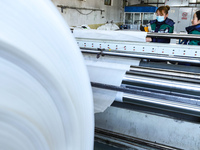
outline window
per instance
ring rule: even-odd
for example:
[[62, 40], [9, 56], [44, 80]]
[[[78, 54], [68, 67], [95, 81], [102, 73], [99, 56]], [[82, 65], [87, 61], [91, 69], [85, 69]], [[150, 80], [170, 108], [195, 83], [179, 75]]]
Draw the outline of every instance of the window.
[[104, 5], [108, 5], [111, 6], [111, 0], [104, 0]]

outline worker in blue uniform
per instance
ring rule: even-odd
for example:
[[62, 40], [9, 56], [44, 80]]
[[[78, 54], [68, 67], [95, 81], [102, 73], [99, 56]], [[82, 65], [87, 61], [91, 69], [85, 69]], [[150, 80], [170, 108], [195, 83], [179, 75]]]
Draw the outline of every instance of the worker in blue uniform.
[[[200, 36], [200, 11], [197, 11], [193, 16], [193, 18], [191, 22], [192, 24], [192, 26], [186, 27], [186, 30], [188, 34], [199, 34]], [[200, 41], [198, 40], [187, 40], [186, 39], [185, 44], [192, 45], [200, 45]]]
[[[191, 22], [192, 24], [192, 26], [186, 27], [186, 30], [188, 34], [199, 34], [200, 36], [200, 11], [197, 11], [193, 16], [193, 18]], [[183, 44], [192, 45], [200, 45], [200, 41], [198, 40], [184, 40], [179, 44], [185, 43]], [[194, 66], [198, 66], [199, 67], [200, 65], [198, 64], [181, 63], [180, 63], [177, 64], [181, 65], [192, 66], [190, 65]]]
[[[168, 12], [170, 9], [170, 7], [168, 6], [160, 6], [156, 11], [157, 16], [155, 20], [150, 21], [151, 28], [151, 32], [164, 33], [173, 33], [174, 29], [174, 26], [175, 22], [171, 19], [168, 18]], [[158, 38], [151, 38], [147, 37], [146, 41], [149, 42], [167, 43], [170, 43], [170, 39]]]

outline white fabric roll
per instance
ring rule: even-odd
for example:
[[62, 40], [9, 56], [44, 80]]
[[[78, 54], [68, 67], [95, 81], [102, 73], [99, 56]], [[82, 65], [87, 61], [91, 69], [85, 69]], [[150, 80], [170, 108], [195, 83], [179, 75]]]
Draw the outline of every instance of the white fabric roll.
[[13, 149], [18, 150], [88, 150], [93, 149], [94, 125], [94, 118], [92, 94], [88, 76], [81, 53], [68, 27], [62, 17], [54, 6], [50, 0], [30, 0], [26, 1], [22, 0], [7, 0], [5, 1], [0, 1], [0, 81], [0, 149], [7, 150]]

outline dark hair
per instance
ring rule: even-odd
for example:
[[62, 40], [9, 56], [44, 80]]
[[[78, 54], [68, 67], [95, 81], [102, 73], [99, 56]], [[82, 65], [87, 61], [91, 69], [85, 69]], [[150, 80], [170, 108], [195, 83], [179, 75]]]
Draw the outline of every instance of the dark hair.
[[161, 14], [162, 16], [163, 14], [163, 10], [164, 12], [167, 16], [169, 9], [170, 11], [170, 7], [167, 5], [165, 6], [161, 6], [155, 11], [158, 12], [158, 10]]
[[195, 13], [199, 21], [200, 19], [200, 10]]

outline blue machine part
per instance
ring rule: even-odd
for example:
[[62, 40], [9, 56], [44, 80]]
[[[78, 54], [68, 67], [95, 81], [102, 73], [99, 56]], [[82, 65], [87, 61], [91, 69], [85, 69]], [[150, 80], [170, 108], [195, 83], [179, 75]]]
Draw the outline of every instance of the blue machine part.
[[126, 6], [124, 10], [126, 12], [148, 12], [155, 13], [158, 7], [150, 6], [147, 7], [143, 6], [136, 6], [138, 7], [134, 6]]

